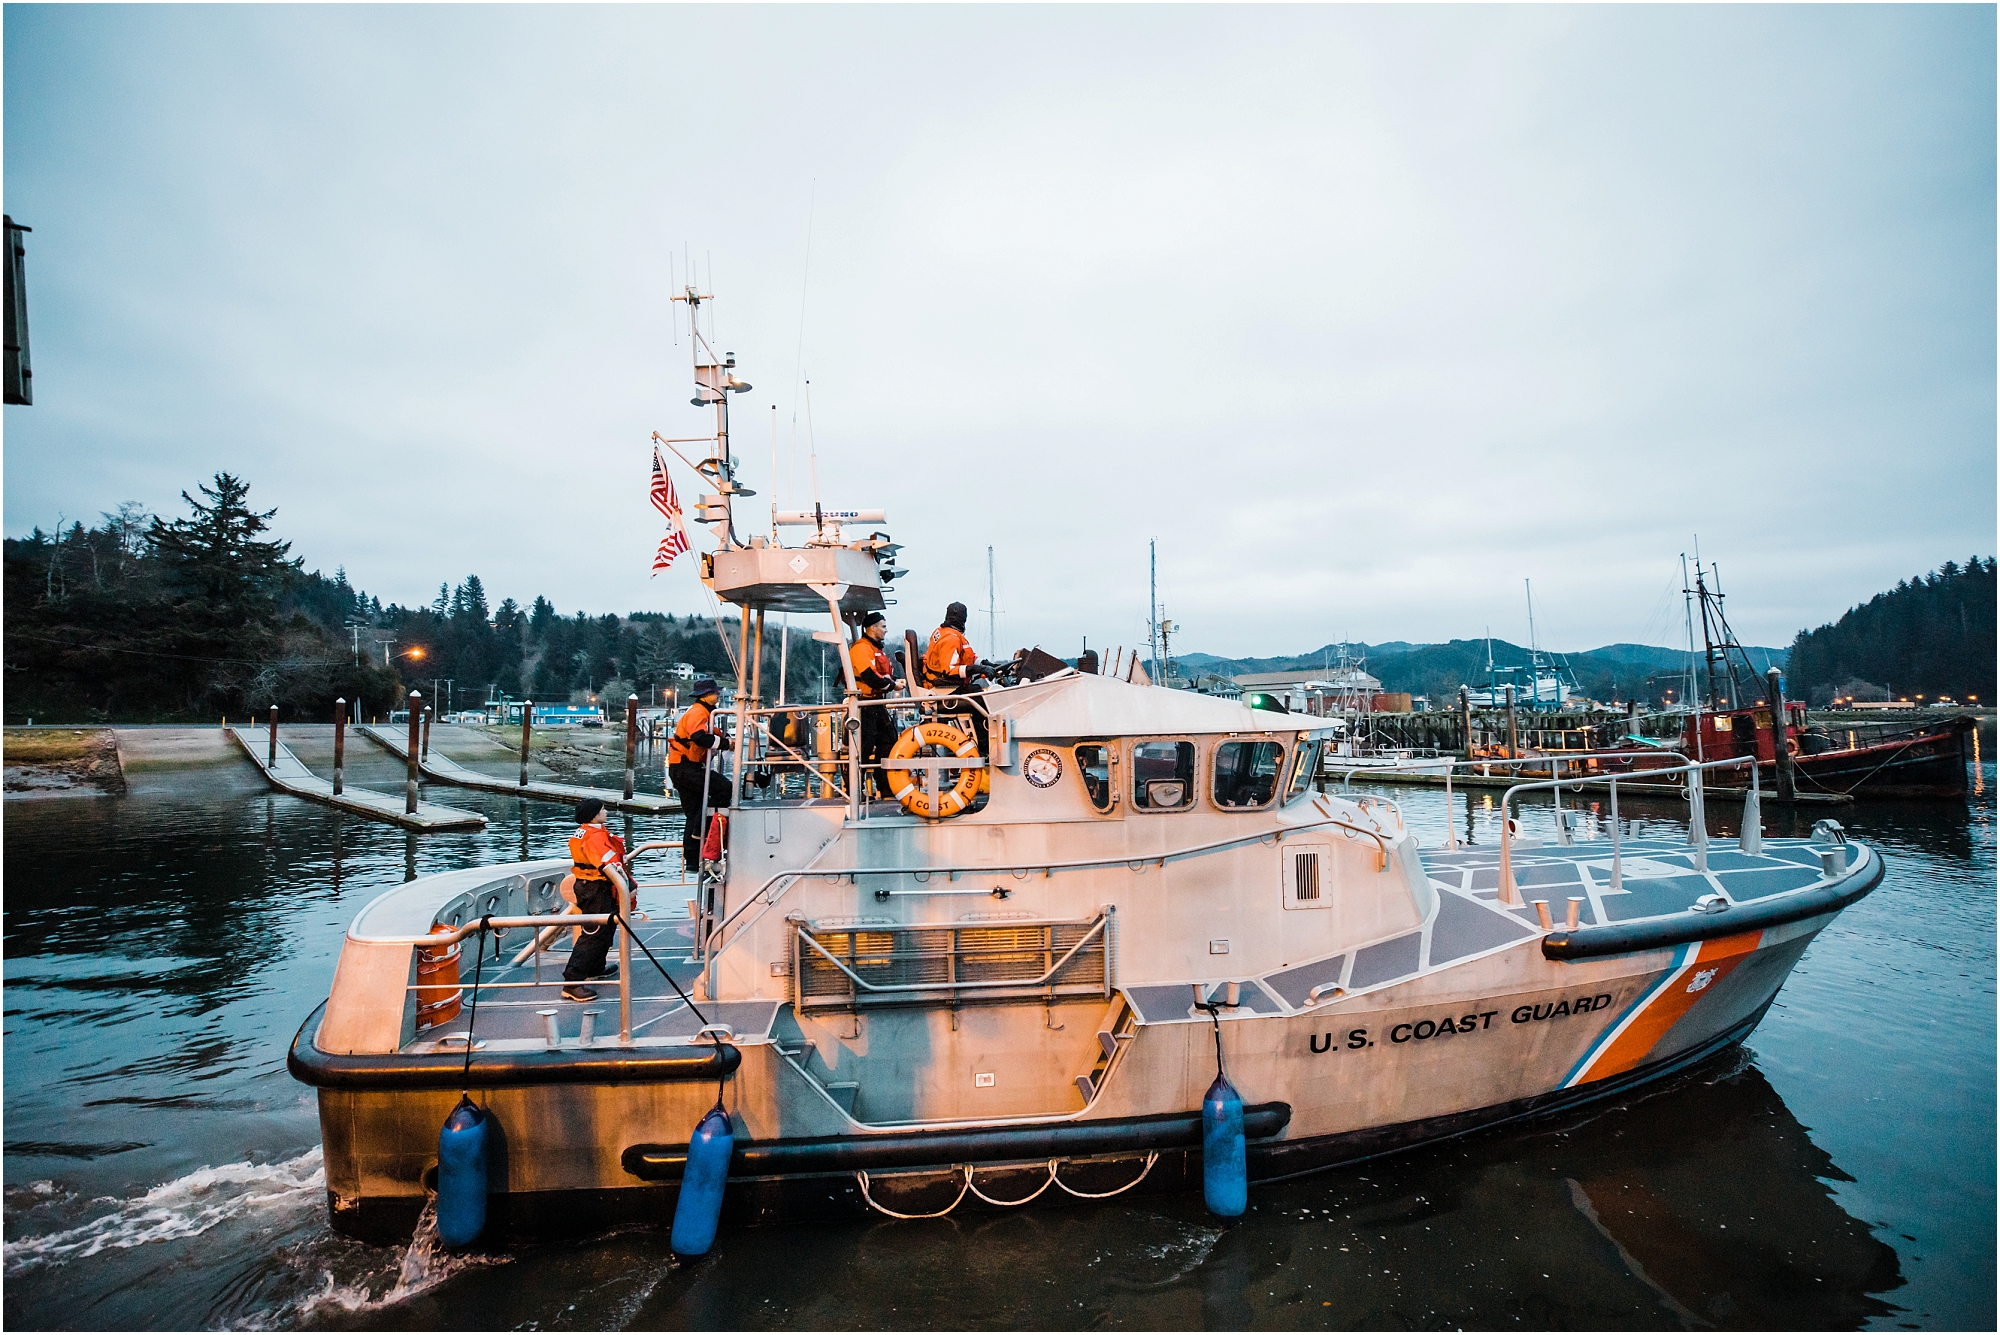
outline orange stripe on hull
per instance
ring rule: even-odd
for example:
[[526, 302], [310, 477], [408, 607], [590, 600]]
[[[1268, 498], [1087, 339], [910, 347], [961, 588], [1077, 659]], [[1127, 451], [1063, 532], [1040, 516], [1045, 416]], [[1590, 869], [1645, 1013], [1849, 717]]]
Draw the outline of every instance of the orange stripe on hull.
[[1614, 1040], [1596, 1056], [1573, 1084], [1582, 1084], [1620, 1074], [1639, 1066], [1669, 1029], [1691, 1009], [1710, 985], [1726, 976], [1756, 950], [1763, 934], [1760, 930], [1704, 941], [1694, 959], [1680, 968]]

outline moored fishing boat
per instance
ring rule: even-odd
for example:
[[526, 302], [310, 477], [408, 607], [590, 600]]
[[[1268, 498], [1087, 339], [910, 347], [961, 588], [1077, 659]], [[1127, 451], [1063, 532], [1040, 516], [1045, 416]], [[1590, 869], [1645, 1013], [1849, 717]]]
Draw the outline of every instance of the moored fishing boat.
[[[769, 536], [737, 538], [724, 392], [734, 379], [698, 336], [696, 380], [719, 414], [702, 507], [718, 543], [701, 568], [715, 595], [739, 609], [732, 805], [711, 815], [700, 865], [674, 867], [678, 846], [642, 845], [670, 874], [618, 888], [615, 914], [564, 914], [565, 858], [464, 869], [386, 889], [350, 925], [328, 999], [299, 1028], [289, 1069], [317, 1090], [333, 1224], [362, 1237], [405, 1234], [439, 1184], [440, 1134], [481, 1126], [480, 1219], [490, 1235], [572, 1232], [677, 1215], [720, 1106], [728, 1132], [714, 1178], [724, 1219], [755, 1221], [869, 1209], [904, 1216], [1203, 1185], [1211, 1204], [1232, 1143], [1238, 1188], [1605, 1097], [1686, 1068], [1749, 1034], [1816, 933], [1882, 879], [1882, 858], [1824, 822], [1813, 840], [1771, 840], [1711, 856], [1697, 824], [1694, 841], [1421, 849], [1392, 801], [1315, 792], [1331, 721], [1079, 672], [1034, 652], [989, 668], [985, 688], [951, 695], [919, 686], [915, 645], [903, 650], [908, 693], [865, 704], [845, 652], [846, 696], [834, 704], [765, 703], [757, 671], [767, 611], [826, 617], [822, 638], [842, 644], [882, 602], [888, 537], [848, 538], [830, 509], [775, 516]], [[614, 993], [565, 1003], [555, 965], [568, 925], [622, 922]], [[887, 760], [867, 761], [863, 710], [887, 710], [902, 736]], [[783, 545], [784, 526], [810, 528], [803, 544]]]

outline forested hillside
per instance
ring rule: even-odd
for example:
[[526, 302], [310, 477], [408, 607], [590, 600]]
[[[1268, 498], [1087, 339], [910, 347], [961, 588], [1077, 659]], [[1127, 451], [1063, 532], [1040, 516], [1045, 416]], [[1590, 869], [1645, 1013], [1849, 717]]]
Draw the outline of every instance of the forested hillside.
[[[247, 717], [277, 703], [286, 719], [330, 719], [334, 698], [346, 697], [360, 718], [385, 714], [413, 688], [454, 708], [475, 707], [495, 694], [544, 700], [586, 699], [610, 690], [613, 699], [671, 684], [676, 663], [731, 681], [728, 656], [713, 619], [647, 613], [564, 616], [538, 595], [526, 609], [509, 596], [493, 608], [477, 574], [443, 585], [429, 607], [387, 606], [350, 584], [344, 572], [307, 572], [270, 529], [276, 511], [253, 509], [245, 480], [220, 473], [184, 500], [189, 516], [166, 521], [130, 501], [92, 528], [76, 521], [63, 531], [5, 540], [4, 686], [7, 722], [144, 722]], [[794, 636], [789, 673], [792, 698], [815, 693], [822, 677], [822, 645]], [[776, 683], [776, 642], [767, 645], [765, 682]]]
[[1996, 560], [1973, 557], [1964, 567], [1951, 561], [1849, 610], [1836, 622], [1799, 633], [1792, 648], [1789, 680], [1792, 693], [1822, 705], [1837, 695], [1864, 699], [1940, 697], [1989, 703], [1995, 698], [1996, 656]]
[[[1486, 686], [1489, 642], [1484, 638], [1418, 646], [1405, 642], [1347, 646], [1351, 653], [1366, 656], [1366, 670], [1382, 682], [1384, 691], [1407, 692], [1439, 701], [1451, 699], [1460, 685]], [[1670, 686], [1680, 695], [1688, 658], [1686, 649], [1620, 644], [1560, 656], [1574, 672], [1583, 695], [1604, 702], [1634, 698], [1659, 704]], [[1203, 676], [1316, 669], [1338, 661], [1339, 646], [1329, 646], [1315, 653], [1282, 658], [1233, 660], [1194, 653], [1176, 660], [1187, 676], [1198, 670]], [[1529, 664], [1529, 649], [1497, 638], [1490, 641], [1491, 661], [1500, 666]], [[1746, 651], [1758, 671], [1771, 664], [1785, 665], [1785, 651], [1753, 647]]]

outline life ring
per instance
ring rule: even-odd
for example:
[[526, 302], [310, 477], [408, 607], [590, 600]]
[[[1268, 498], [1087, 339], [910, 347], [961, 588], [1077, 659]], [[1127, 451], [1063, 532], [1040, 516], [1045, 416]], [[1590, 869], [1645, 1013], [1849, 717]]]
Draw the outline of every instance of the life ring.
[[924, 746], [942, 747], [961, 759], [978, 758], [977, 739], [949, 722], [925, 721], [903, 732], [885, 760], [884, 776], [892, 795], [912, 814], [929, 819], [939, 819], [958, 814], [970, 804], [978, 790], [983, 768], [961, 769], [953, 788], [926, 793], [909, 771], [891, 768], [888, 762], [915, 757]]

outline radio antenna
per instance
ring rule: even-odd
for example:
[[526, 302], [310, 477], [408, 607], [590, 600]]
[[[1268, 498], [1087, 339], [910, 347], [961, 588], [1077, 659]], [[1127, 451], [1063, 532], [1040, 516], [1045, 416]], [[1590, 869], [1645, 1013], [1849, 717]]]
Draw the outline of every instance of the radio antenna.
[[799, 387], [802, 376], [802, 356], [809, 285], [811, 244], [816, 198], [816, 179], [814, 177], [809, 195], [809, 206], [801, 296], [801, 309], [795, 357], [793, 423], [793, 451], [791, 476], [787, 494], [788, 503], [796, 505], [796, 442]]
[[819, 512], [821, 505], [819, 481], [817, 474], [816, 439], [813, 428], [810, 392], [810, 378], [803, 378], [811, 478], [815, 513]]

